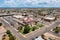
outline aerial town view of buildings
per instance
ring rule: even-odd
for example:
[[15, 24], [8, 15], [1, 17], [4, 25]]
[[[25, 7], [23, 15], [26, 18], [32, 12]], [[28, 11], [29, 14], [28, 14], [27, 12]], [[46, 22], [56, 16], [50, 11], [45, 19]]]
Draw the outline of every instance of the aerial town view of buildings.
[[60, 40], [60, 8], [0, 8], [0, 40]]

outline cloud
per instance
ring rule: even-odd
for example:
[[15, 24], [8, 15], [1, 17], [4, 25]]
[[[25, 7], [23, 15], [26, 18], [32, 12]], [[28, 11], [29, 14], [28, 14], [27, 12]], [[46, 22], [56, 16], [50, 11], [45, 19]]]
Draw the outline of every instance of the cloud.
[[39, 0], [27, 0], [24, 2], [28, 4], [29, 3], [33, 5], [35, 5], [39, 3]]
[[50, 6], [51, 7], [56, 6], [56, 7], [60, 6], [60, 0], [4, 0], [3, 3], [0, 3], [0, 7], [43, 7], [41, 6], [45, 7], [49, 7]]
[[16, 2], [15, 4], [14, 0], [5, 0], [3, 4], [1, 5], [2, 7], [5, 6], [9, 7], [14, 6], [16, 6]]

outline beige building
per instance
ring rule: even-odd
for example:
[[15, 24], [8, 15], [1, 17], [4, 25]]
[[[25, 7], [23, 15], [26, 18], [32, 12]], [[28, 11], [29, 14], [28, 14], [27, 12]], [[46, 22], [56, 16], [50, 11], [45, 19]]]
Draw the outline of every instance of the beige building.
[[55, 17], [53, 16], [49, 16], [51, 15], [43, 17], [44, 20], [50, 21], [54, 21], [55, 19]]
[[45, 33], [44, 36], [45, 39], [48, 40], [60, 40], [60, 37], [54, 35], [50, 33]]

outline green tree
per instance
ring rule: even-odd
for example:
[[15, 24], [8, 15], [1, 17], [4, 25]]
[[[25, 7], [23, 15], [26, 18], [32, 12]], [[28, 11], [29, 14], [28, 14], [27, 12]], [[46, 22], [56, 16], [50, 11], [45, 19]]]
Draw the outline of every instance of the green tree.
[[23, 27], [19, 26], [21, 27], [18, 27], [19, 32], [21, 30], [22, 30]]
[[56, 27], [55, 29], [52, 30], [56, 33], [59, 33], [60, 31], [60, 27]]
[[6, 33], [8, 34], [9, 38], [9, 40], [15, 40], [15, 38], [8, 29]]
[[36, 31], [34, 30], [38, 29], [35, 25], [33, 28], [32, 26], [32, 31]]
[[10, 36], [9, 39], [10, 40], [15, 40], [15, 37], [14, 36]]
[[23, 32], [25, 34], [29, 33], [31, 28], [30, 27], [28, 24], [26, 24]]
[[7, 13], [8, 14], [11, 12], [8, 10]]
[[2, 26], [2, 23], [0, 23], [0, 26]]
[[9, 37], [13, 35], [11, 33], [8, 29], [7, 32], [5, 33], [7, 33]]
[[40, 36], [44, 39], [45, 39], [43, 34]]
[[11, 33], [8, 29], [6, 33], [8, 34], [12, 34]]
[[37, 26], [41, 28], [42, 27], [45, 25], [41, 24], [37, 24]]

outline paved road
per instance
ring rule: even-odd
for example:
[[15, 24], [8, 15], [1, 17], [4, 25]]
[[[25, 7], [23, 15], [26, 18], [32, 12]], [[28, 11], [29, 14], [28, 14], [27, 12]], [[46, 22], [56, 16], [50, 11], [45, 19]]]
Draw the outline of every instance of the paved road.
[[57, 27], [58, 24], [60, 24], [60, 21], [57, 21], [53, 23], [48, 26], [50, 27], [46, 26], [40, 30], [40, 29], [37, 30], [26, 35], [28, 39], [28, 40], [32, 40], [34, 37], [34, 39], [39, 36], [40, 36], [46, 32], [47, 32], [56, 27]]
[[0, 19], [0, 20], [6, 28], [12, 32], [15, 37], [19, 40], [26, 40], [26, 38], [21, 35], [23, 34], [21, 34], [14, 29], [15, 28], [11, 26], [10, 23], [8, 23], [5, 19], [1, 18]]
[[11, 16], [15, 15], [13, 14], [0, 14], [0, 17]]
[[[26, 35], [27, 39], [27, 40], [32, 40], [34, 37], [34, 39], [39, 36], [45, 33], [46, 32], [47, 32], [56, 27], [57, 27], [58, 24], [60, 24], [60, 20], [58, 21], [56, 21], [48, 26], [43, 27], [41, 30], [39, 29], [31, 33], [29, 33]], [[14, 29], [7, 21], [2, 18], [0, 18], [0, 19], [5, 26], [9, 26], [7, 28], [20, 40], [25, 40], [26, 38], [23, 37], [22, 34], [20, 34], [15, 30]], [[13, 18], [11, 18], [18, 22], [21, 22], [17, 19]]]
[[17, 13], [15, 14], [0, 14], [0, 17], [11, 16], [16, 15], [20, 15]]
[[18, 28], [19, 25], [18, 24], [16, 21], [14, 21], [8, 17], [4, 17], [4, 19], [8, 21], [13, 27]]
[[24, 26], [25, 24], [21, 21], [13, 17], [10, 17], [10, 19], [15, 21], [19, 23]]

